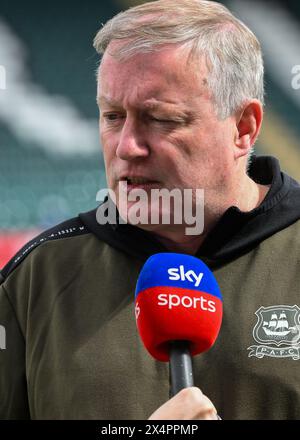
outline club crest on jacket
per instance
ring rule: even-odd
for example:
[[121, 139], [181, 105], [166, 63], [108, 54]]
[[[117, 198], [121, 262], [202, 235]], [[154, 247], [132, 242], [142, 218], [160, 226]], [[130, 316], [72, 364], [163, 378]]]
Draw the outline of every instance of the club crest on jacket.
[[300, 360], [300, 308], [296, 305], [291, 306], [285, 305], [277, 305], [279, 306], [260, 307], [255, 313], [258, 319], [258, 320], [253, 330], [253, 337], [256, 342], [263, 345], [255, 345], [248, 347], [249, 353], [249, 357], [255, 356], [258, 358], [263, 358], [264, 356], [282, 358], [286, 358], [290, 357], [294, 360]]

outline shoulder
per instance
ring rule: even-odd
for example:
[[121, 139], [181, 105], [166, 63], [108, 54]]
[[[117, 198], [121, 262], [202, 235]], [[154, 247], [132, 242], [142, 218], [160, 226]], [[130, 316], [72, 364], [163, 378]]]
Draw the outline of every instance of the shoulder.
[[31, 240], [22, 247], [6, 265], [0, 272], [0, 284], [2, 284], [6, 279], [22, 262], [28, 258], [28, 256], [38, 249], [43, 248], [47, 244], [54, 242], [60, 247], [66, 244], [66, 239], [71, 239], [75, 240], [82, 236], [86, 236], [91, 233], [86, 226], [81, 221], [80, 217], [74, 217], [63, 222], [43, 232]]
[[299, 251], [300, 231], [300, 219], [297, 220], [276, 233], [274, 238], [278, 243], [279, 244], [280, 242], [288, 249], [286, 250], [295, 248]]

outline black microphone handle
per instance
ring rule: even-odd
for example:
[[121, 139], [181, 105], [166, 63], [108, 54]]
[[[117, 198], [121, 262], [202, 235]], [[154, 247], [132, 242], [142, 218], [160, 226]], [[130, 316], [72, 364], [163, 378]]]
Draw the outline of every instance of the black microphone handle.
[[173, 396], [183, 389], [194, 385], [192, 365], [192, 360], [189, 347], [189, 341], [178, 340], [170, 342], [170, 359], [171, 381], [171, 390]]

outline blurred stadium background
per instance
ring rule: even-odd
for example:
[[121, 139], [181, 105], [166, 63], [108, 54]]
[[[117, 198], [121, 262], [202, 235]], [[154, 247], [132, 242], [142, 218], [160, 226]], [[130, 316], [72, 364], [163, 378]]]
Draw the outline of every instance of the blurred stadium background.
[[[97, 206], [96, 194], [99, 189], [106, 187], [103, 163], [98, 139], [95, 72], [99, 60], [92, 46], [92, 40], [103, 22], [119, 11], [143, 1], [113, 0], [106, 2], [90, 0], [85, 3], [78, 0], [69, 1], [1, 0], [0, 7], [0, 240], [0, 268], [27, 241], [40, 231], [66, 219]], [[279, 158], [283, 169], [300, 181], [300, 123], [300, 1], [273, 2], [246, 0], [230, 0], [221, 2], [228, 6], [255, 31], [262, 44], [266, 66], [267, 103], [263, 130], [256, 148], [258, 154], [270, 154]]]

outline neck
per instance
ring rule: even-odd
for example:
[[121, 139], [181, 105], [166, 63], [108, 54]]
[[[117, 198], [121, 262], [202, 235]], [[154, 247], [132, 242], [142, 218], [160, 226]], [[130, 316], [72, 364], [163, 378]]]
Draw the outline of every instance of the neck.
[[260, 185], [255, 182], [250, 178], [247, 175], [243, 185], [240, 185], [239, 190], [236, 195], [231, 201], [231, 206], [236, 206], [243, 212], [249, 212], [258, 207], [262, 203], [266, 196], [270, 188], [270, 185]]
[[207, 234], [205, 235], [203, 234], [195, 236], [188, 236], [184, 235], [180, 236], [179, 234], [173, 237], [159, 234], [155, 234], [158, 241], [160, 241], [169, 251], [179, 253], [183, 253], [193, 255], [195, 255], [197, 251], [203, 242]]

